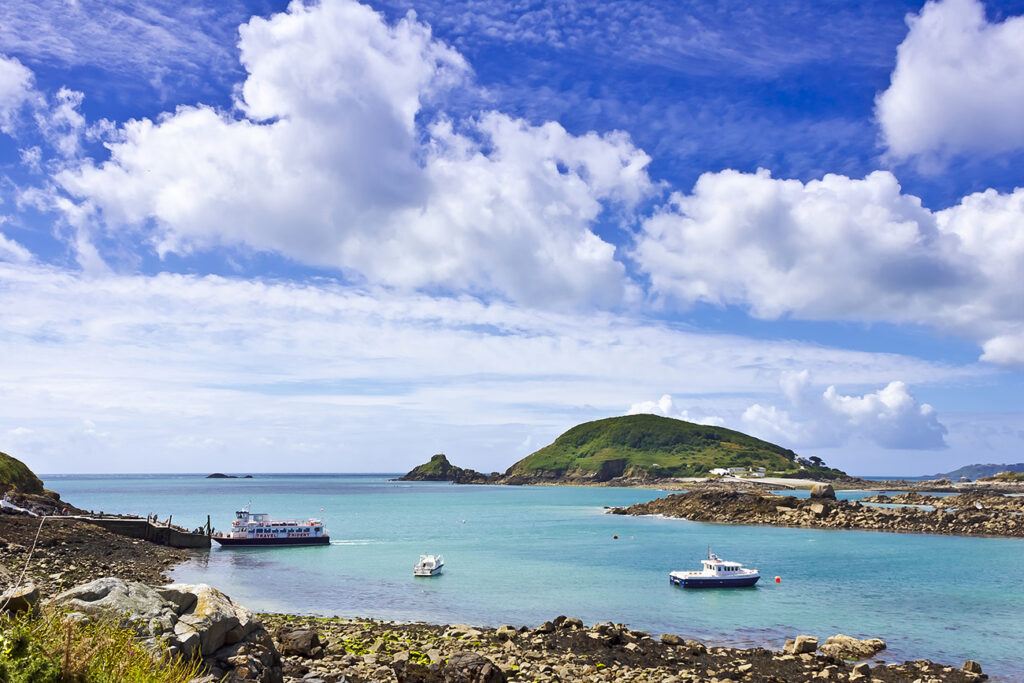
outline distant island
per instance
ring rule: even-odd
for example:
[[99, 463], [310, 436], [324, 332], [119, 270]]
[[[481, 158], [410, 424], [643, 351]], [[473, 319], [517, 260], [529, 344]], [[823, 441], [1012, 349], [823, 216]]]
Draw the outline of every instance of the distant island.
[[1017, 463], [1013, 464], [977, 464], [967, 465], [947, 473], [936, 474], [931, 478], [946, 478], [955, 481], [963, 477], [973, 480], [989, 477], [1005, 472], [1024, 472], [1024, 463]]
[[581, 424], [565, 432], [549, 444], [512, 465], [503, 473], [484, 474], [452, 465], [442, 453], [398, 479], [410, 481], [451, 481], [456, 483], [511, 484], [563, 483], [570, 484], [622, 484], [648, 482], [677, 478], [734, 475], [756, 478], [767, 476], [794, 478], [841, 479], [847, 476], [843, 471], [827, 467], [818, 457], [800, 458], [793, 451], [737, 431], [715, 426], [700, 425], [676, 419], [647, 414], [607, 418]]
[[237, 479], [239, 478], [250, 479], [254, 477], [251, 474], [242, 476], [233, 475], [229, 475], [222, 473], [217, 472], [209, 475], [205, 478], [212, 479]]

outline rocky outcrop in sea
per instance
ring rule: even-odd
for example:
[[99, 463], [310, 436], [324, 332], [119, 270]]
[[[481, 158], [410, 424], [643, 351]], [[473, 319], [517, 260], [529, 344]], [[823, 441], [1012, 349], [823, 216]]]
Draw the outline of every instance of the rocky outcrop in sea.
[[[893, 507], [870, 506], [856, 501], [833, 500], [827, 497], [803, 499], [790, 496], [784, 497], [760, 491], [705, 490], [673, 495], [623, 508], [611, 508], [609, 513], [627, 515], [661, 515], [699, 521], [763, 525], [958, 535], [975, 535], [1024, 537], [1024, 500], [1010, 497], [973, 494], [943, 498], [927, 497], [927, 501], [936, 503], [935, 509], [923, 509], [916, 504]], [[914, 496], [913, 501], [926, 500]]]
[[471, 469], [458, 467], [449, 463], [446, 454], [436, 454], [426, 463], [415, 468], [406, 474], [396, 479], [395, 481], [443, 481], [461, 484], [481, 484], [490, 483], [491, 477]]

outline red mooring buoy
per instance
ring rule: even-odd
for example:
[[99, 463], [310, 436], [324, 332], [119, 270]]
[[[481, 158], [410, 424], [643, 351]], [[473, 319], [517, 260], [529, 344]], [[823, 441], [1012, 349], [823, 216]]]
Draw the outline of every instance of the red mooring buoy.
[[781, 578], [780, 576], [775, 576], [774, 578], [776, 584], [781, 583]]
[[613, 539], [618, 539], [618, 536], [617, 535], [613, 535]]

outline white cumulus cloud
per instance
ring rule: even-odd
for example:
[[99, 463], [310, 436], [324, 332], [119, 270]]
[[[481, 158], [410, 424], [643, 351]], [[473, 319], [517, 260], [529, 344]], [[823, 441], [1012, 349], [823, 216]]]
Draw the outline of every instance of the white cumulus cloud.
[[26, 263], [32, 260], [32, 255], [30, 251], [17, 242], [7, 237], [2, 233], [0, 233], [0, 260], [10, 261], [20, 263]]
[[836, 447], [854, 439], [870, 442], [882, 448], [913, 450], [946, 448], [946, 428], [939, 420], [935, 409], [928, 404], [919, 403], [904, 382], [894, 380], [878, 391], [859, 396], [841, 395], [835, 386], [829, 386], [819, 395], [811, 386], [810, 374], [805, 370], [798, 373], [788, 373], [782, 377], [780, 384], [790, 406], [789, 410], [772, 405], [753, 404], [743, 413], [742, 422], [750, 433], [792, 448]]
[[31, 71], [15, 58], [0, 54], [0, 132], [12, 134], [19, 110], [35, 97], [35, 93], [33, 85], [34, 77]]
[[[623, 395], [657, 395], [667, 378], [684, 376], [693, 411], [709, 403], [708, 393], [730, 395], [740, 411], [762, 390], [765, 374], [775, 377], [797, 359], [828, 383], [880, 382], [897, 375], [917, 384], [977, 376], [978, 368], [955, 368], [908, 357], [825, 348], [817, 345], [693, 333], [665, 324], [630, 320], [607, 313], [541, 312], [506, 303], [348, 287], [322, 280], [305, 283], [164, 274], [153, 276], [75, 273], [34, 262], [20, 264], [0, 261], [0, 358], [15, 360], [0, 364], [0, 396], [9, 397], [0, 418], [0, 435], [19, 428], [34, 430], [10, 446], [43, 471], [198, 471], [225, 452], [181, 449], [173, 444], [182, 433], [194, 436], [197, 444], [227, 443], [255, 469], [271, 471], [285, 458], [312, 448], [299, 470], [406, 470], [430, 453], [444, 451], [478, 469], [501, 469], [579, 422], [622, 413]], [[93, 457], [84, 458], [75, 444], [87, 444]]]
[[632, 254], [650, 278], [652, 294], [687, 305], [696, 302], [747, 307], [756, 317], [771, 319], [789, 315], [805, 319], [926, 324], [967, 337], [985, 346], [985, 360], [1008, 364], [1024, 364], [1024, 351], [1019, 338], [1024, 316], [1024, 298], [1019, 296], [1020, 273], [1024, 270], [1024, 188], [1005, 195], [992, 190], [967, 196], [957, 205], [937, 212], [927, 209], [916, 196], [904, 194], [892, 173], [879, 170], [860, 180], [831, 174], [809, 182], [773, 178], [764, 169], [752, 174], [729, 170], [701, 175], [691, 194], [674, 193], [670, 205], [645, 221]]
[[990, 155], [1024, 148], [1024, 32], [1024, 17], [1011, 17], [1000, 23], [988, 23], [981, 0], [943, 0], [927, 3], [918, 15], [908, 15], [909, 33], [899, 48], [890, 87], [877, 97], [876, 112], [889, 152], [898, 159], [922, 154], [925, 159], [940, 160], [953, 155], [970, 153]]
[[202, 106], [181, 107], [155, 121], [146, 119], [125, 123], [107, 161], [64, 172], [57, 179], [90, 215], [98, 230], [144, 230], [159, 253], [182, 253], [221, 245], [276, 252], [306, 264], [340, 269], [352, 276], [399, 287], [434, 287], [500, 295], [534, 304], [573, 301], [615, 304], [631, 290], [614, 248], [590, 229], [609, 204], [629, 206], [652, 192], [647, 156], [622, 133], [571, 135], [556, 123], [533, 125], [498, 112], [484, 112], [469, 120], [451, 121], [440, 115], [423, 122], [424, 104], [470, 77], [467, 62], [411, 14], [391, 26], [369, 8], [349, 0], [328, 0], [316, 5], [295, 4], [268, 19], [254, 18], [241, 28], [240, 53], [248, 76], [240, 89], [240, 118]]
[[626, 415], [647, 414], [654, 414], [679, 419], [698, 424], [718, 426], [724, 425], [724, 420], [718, 416], [710, 415], [691, 415], [689, 410], [675, 408], [672, 396], [664, 393], [658, 401], [644, 401], [633, 404], [627, 411]]

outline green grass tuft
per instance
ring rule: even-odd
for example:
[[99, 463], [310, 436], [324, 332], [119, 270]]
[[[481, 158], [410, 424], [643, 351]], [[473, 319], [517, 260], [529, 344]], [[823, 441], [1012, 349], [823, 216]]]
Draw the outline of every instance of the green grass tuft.
[[196, 660], [186, 660], [168, 655], [157, 657], [139, 643], [134, 632], [110, 623], [82, 621], [68, 618], [64, 613], [52, 612], [40, 616], [0, 617], [0, 683], [184, 683], [200, 675], [201, 663]]

